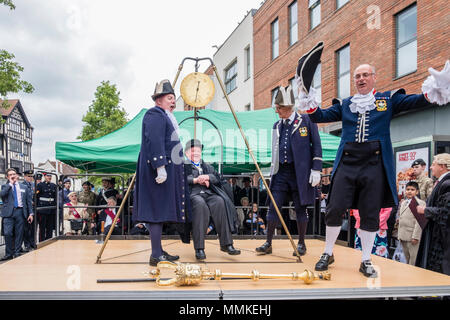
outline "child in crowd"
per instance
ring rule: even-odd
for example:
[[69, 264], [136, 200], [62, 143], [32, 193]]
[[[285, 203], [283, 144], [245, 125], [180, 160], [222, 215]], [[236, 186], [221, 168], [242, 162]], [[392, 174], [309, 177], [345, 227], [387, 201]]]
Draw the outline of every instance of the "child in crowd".
[[[373, 254], [386, 258], [390, 257], [389, 256], [387, 244], [387, 228], [388, 230], [387, 221], [389, 218], [393, 208], [382, 208], [380, 211], [380, 220], [379, 229], [377, 232], [375, 240], [372, 251], [372, 255]], [[356, 220], [355, 227], [357, 231], [355, 235], [355, 248], [361, 250], [362, 250], [361, 241], [359, 234], [360, 234], [360, 218], [358, 210], [354, 209], [352, 213]]]
[[425, 202], [418, 197], [419, 191], [419, 186], [417, 182], [411, 181], [406, 184], [405, 197], [400, 206], [398, 217], [398, 240], [400, 240], [403, 248], [403, 252], [407, 263], [411, 265], [415, 265], [416, 258], [419, 246], [419, 242], [421, 238], [422, 230], [416, 218], [410, 208], [410, 204], [414, 197], [417, 202], [417, 205], [425, 206]]

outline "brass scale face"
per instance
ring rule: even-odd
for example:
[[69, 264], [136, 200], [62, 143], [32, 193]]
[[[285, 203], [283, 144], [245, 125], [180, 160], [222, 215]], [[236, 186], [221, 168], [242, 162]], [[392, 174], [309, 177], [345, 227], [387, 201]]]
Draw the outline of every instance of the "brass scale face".
[[181, 83], [180, 88], [180, 92], [184, 102], [190, 106], [195, 107], [202, 107], [207, 105], [213, 99], [215, 91], [214, 83], [209, 76], [203, 73], [197, 72], [188, 74]]

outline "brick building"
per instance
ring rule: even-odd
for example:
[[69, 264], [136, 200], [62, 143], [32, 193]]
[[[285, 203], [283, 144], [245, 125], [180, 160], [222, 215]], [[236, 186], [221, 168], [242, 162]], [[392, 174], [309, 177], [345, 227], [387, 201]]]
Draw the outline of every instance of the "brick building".
[[377, 89], [381, 91], [396, 88], [403, 88], [409, 93], [420, 92], [422, 83], [428, 74], [428, 66], [441, 69], [450, 55], [450, 47], [448, 43], [450, 27], [450, 2], [443, 0], [388, 0], [315, 0], [303, 1], [281, 0], [267, 0], [254, 15], [254, 91], [255, 109], [270, 107], [272, 90], [279, 85], [287, 85], [294, 75], [298, 59], [319, 41], [323, 41], [325, 46], [322, 57], [321, 74], [322, 100], [325, 105], [331, 103], [331, 99], [340, 96], [340, 90], [348, 95], [356, 93], [352, 83], [351, 75], [355, 67], [366, 62], [375, 66], [377, 73]]
[[[381, 91], [403, 88], [409, 93], [421, 93], [421, 85], [428, 75], [428, 68], [442, 69], [446, 60], [450, 58], [450, 2], [445, 0], [312, 0], [305, 1], [283, 0], [266, 0], [253, 17], [254, 65], [254, 108], [258, 109], [270, 107], [274, 89], [280, 85], [286, 86], [294, 77], [298, 59], [320, 41], [324, 42], [322, 62], [314, 78], [313, 86], [321, 91], [323, 107], [329, 106], [333, 97], [345, 98], [356, 93], [352, 79], [354, 68], [363, 63], [368, 63], [376, 67], [377, 81], [376, 90]], [[450, 152], [450, 105], [445, 106], [432, 106], [424, 110], [413, 111], [399, 115], [392, 120], [391, 133], [396, 159], [397, 169], [408, 164], [400, 161], [411, 162], [416, 155], [420, 154], [429, 165], [432, 155], [443, 152]], [[340, 135], [341, 122], [322, 126], [320, 130]]]

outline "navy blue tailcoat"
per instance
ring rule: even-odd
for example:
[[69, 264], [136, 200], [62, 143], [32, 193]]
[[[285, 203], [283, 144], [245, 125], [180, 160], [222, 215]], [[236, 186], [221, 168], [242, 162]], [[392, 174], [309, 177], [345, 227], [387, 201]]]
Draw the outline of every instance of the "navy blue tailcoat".
[[[141, 147], [137, 165], [134, 198], [133, 221], [157, 223], [168, 222], [184, 222], [186, 218], [185, 206], [186, 200], [186, 182], [183, 165], [183, 149], [174, 127], [166, 113], [162, 108], [156, 106], [147, 111], [143, 118]], [[159, 185], [155, 180], [157, 173], [157, 167], [165, 166], [167, 174], [167, 180]]]
[[[309, 181], [311, 170], [322, 171], [322, 147], [317, 125], [310, 120], [308, 115], [300, 115], [296, 113], [293, 123], [290, 139], [296, 175], [296, 177], [291, 177], [296, 180], [300, 199], [300, 205], [310, 205], [314, 203], [315, 199], [315, 192]], [[272, 159], [271, 176], [277, 173], [279, 166], [279, 158], [280, 150], [279, 142], [281, 131], [282, 119], [274, 123], [272, 134]], [[283, 204], [277, 204], [281, 206]]]
[[334, 163], [333, 176], [336, 171], [341, 159], [345, 143], [350, 142], [363, 142], [379, 140], [381, 145], [382, 157], [385, 172], [390, 188], [385, 196], [383, 207], [390, 207], [398, 204], [394, 158], [390, 134], [390, 124], [391, 120], [394, 115], [407, 110], [424, 107], [430, 104], [426, 99], [423, 94], [415, 95], [406, 95], [404, 89], [400, 89], [395, 91], [375, 92], [376, 108], [362, 115], [358, 113], [353, 113], [349, 107], [352, 102], [350, 101], [352, 97], [346, 98], [342, 102], [337, 99], [333, 99], [333, 105], [326, 109], [319, 108], [313, 113], [309, 115], [312, 121], [319, 123], [342, 121], [342, 133], [341, 140]]

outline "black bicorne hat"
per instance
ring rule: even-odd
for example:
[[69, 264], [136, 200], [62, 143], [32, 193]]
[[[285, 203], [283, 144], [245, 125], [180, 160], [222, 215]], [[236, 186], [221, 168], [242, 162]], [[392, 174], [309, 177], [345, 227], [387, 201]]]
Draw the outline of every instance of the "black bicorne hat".
[[152, 98], [155, 102], [156, 100], [156, 99], [162, 96], [169, 94], [175, 94], [174, 90], [169, 80], [162, 80], [162, 81], [156, 84], [154, 94], [153, 93]]
[[322, 52], [324, 47], [323, 42], [319, 42], [316, 46], [303, 56], [299, 59], [297, 68], [296, 72], [297, 76], [301, 79], [305, 93], [309, 93], [309, 90], [311, 86], [315, 71], [320, 62]]

